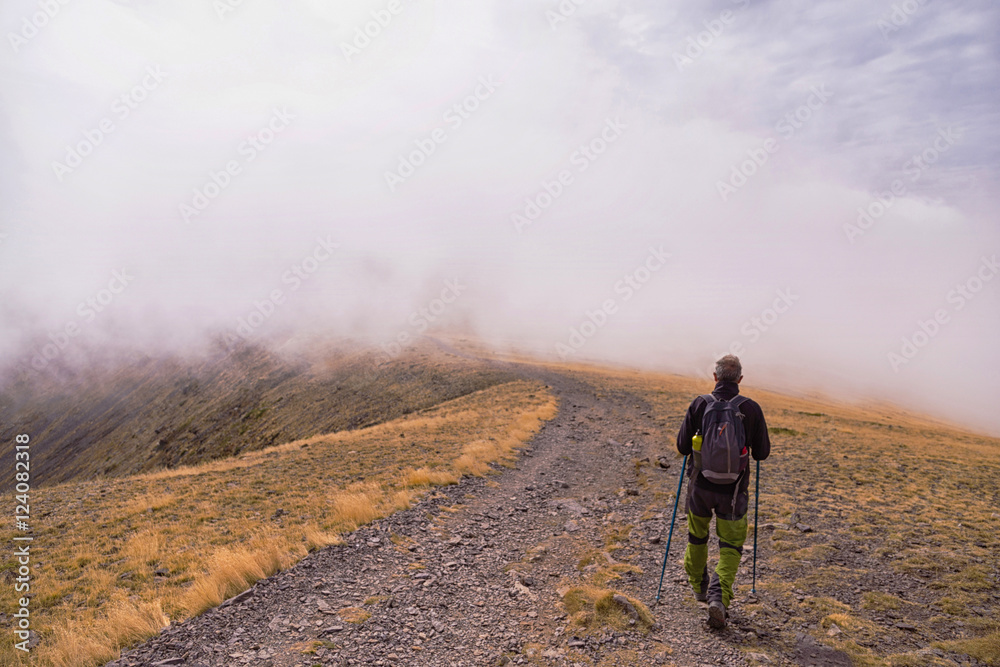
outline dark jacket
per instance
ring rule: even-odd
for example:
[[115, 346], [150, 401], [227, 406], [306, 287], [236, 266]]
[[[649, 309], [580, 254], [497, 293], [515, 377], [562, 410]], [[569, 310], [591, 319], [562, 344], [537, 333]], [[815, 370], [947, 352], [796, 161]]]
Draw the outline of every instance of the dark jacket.
[[[759, 405], [751, 399], [746, 399], [739, 407], [739, 412], [744, 415], [743, 424], [746, 435], [746, 442], [750, 448], [752, 458], [759, 461], [767, 458], [770, 452], [770, 443], [764, 415]], [[703, 397], [699, 396], [690, 404], [677, 437], [677, 449], [683, 455], [690, 455], [692, 451], [692, 437], [701, 430], [702, 421], [707, 402]], [[746, 489], [749, 481], [750, 474], [744, 474], [740, 480], [731, 484], [718, 484], [708, 481], [699, 471], [693, 481], [697, 486], [718, 492], [730, 494], [734, 492], [736, 484], [740, 484], [741, 489]], [[719, 381], [712, 392], [715, 399], [728, 400], [739, 394], [738, 382]], [[687, 474], [692, 475], [690, 467]]]

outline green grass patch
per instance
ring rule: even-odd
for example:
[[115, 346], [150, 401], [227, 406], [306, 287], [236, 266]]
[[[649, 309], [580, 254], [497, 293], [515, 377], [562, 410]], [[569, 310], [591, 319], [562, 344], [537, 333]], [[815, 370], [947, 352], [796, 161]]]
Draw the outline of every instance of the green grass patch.
[[780, 427], [769, 427], [768, 432], [773, 435], [801, 436], [805, 434], [804, 433], [790, 428]]
[[935, 643], [934, 646], [943, 650], [962, 653], [993, 667], [1000, 665], [1000, 631], [977, 638]]
[[877, 591], [871, 591], [864, 593], [862, 607], [865, 609], [881, 612], [900, 609], [904, 601], [893, 595], [884, 593]]

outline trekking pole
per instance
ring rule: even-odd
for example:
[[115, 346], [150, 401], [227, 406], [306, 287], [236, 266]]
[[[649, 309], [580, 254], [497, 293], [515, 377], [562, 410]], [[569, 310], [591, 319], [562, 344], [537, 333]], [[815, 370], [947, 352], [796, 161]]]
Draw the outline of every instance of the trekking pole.
[[656, 596], [656, 601], [659, 601], [671, 542], [673, 530], [677, 512], [678, 504], [685, 473], [686, 463], [688, 456], [685, 454], [682, 464], [681, 474], [679, 480], [677, 493], [675, 497], [675, 503], [664, 557], [659, 584]]
[[755, 594], [756, 576], [757, 551], [758, 518], [759, 500], [760, 462], [759, 459], [756, 463], [755, 490], [755, 507], [754, 530], [753, 574], [752, 594]]

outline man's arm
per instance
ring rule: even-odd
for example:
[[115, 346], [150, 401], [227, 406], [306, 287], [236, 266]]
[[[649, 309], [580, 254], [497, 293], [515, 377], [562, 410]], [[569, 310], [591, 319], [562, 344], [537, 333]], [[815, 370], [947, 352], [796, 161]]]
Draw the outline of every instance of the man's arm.
[[697, 398], [689, 407], [677, 436], [677, 441], [676, 445], [678, 450], [682, 455], [686, 456], [692, 454], [692, 439], [697, 429], [695, 422], [695, 405]]
[[757, 414], [752, 425], [751, 442], [751, 452], [754, 459], [759, 461], [764, 460], [769, 456], [770, 450], [770, 443], [767, 425], [762, 410], [759, 405], [755, 405]]

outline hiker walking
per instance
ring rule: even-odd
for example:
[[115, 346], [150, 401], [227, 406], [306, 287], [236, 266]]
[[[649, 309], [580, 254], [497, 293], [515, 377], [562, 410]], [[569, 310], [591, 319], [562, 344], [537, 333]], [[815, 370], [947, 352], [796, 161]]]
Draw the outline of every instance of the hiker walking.
[[[743, 378], [740, 360], [735, 355], [726, 355], [717, 361], [714, 376], [716, 385], [712, 393], [695, 398], [689, 407], [677, 437], [677, 448], [682, 455], [692, 455], [686, 504], [689, 539], [685, 555], [685, 569], [697, 600], [709, 603], [709, 624], [717, 629], [725, 627], [735, 579], [747, 533], [748, 490], [750, 474], [749, 456], [758, 461], [768, 458], [770, 445], [766, 423], [760, 405], [739, 393], [739, 384]], [[716, 532], [720, 540], [719, 561], [710, 582], [707, 564], [709, 529], [714, 511], [716, 518]]]

